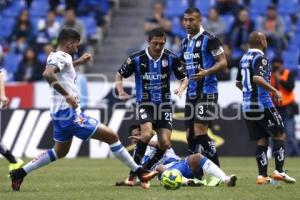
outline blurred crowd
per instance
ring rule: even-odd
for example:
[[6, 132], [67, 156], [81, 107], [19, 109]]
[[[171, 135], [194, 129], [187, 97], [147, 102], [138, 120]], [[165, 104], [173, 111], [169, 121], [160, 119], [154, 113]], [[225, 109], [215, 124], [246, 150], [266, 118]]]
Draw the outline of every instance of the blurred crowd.
[[156, 27], [162, 27], [168, 35], [168, 39], [167, 48], [179, 54], [181, 41], [186, 35], [182, 22], [183, 14], [186, 8], [191, 7], [198, 7], [202, 14], [202, 25], [206, 30], [219, 38], [223, 44], [228, 63], [229, 69], [223, 73], [219, 75], [219, 80], [226, 80], [235, 79], [235, 75], [237, 70], [238, 62], [241, 56], [248, 48], [247, 43], [248, 37], [251, 32], [255, 30], [263, 31], [266, 34], [269, 46], [267, 51], [267, 55], [271, 60], [276, 57], [282, 57], [286, 66], [296, 73], [299, 62], [300, 32], [300, 2], [297, 0], [204, 0], [165, 0], [154, 2], [152, 9], [152, 15], [145, 20], [144, 27], [145, 33]]
[[98, 49], [102, 42], [105, 26], [110, 21], [112, 5], [113, 1], [105, 0], [18, 0], [0, 0], [0, 65], [4, 67], [6, 74], [7, 82], [12, 81], [37, 81], [42, 79], [41, 75], [48, 55], [56, 47], [58, 33], [63, 28], [72, 28], [78, 31], [82, 35], [79, 48], [78, 56], [83, 52], [93, 53]]
[[[218, 76], [220, 80], [229, 80], [235, 78], [238, 62], [242, 54], [247, 48], [247, 40], [250, 32], [257, 30], [263, 31], [267, 36], [269, 44], [267, 55], [270, 59], [277, 58], [282, 58], [285, 66], [293, 72], [297, 72], [299, 61], [300, 31], [300, 0], [183, 0], [154, 0], [152, 8], [152, 15], [145, 18], [144, 26], [145, 34], [155, 27], [162, 27], [168, 35], [168, 42], [166, 47], [179, 54], [181, 41], [186, 35], [182, 22], [183, 12], [189, 7], [198, 7], [202, 14], [202, 25], [205, 29], [219, 38], [222, 42], [229, 65], [229, 69]], [[47, 56], [55, 47], [58, 33], [64, 27], [75, 28], [82, 36], [78, 56], [84, 51], [94, 53], [102, 42], [105, 29], [110, 22], [113, 4], [118, 0], [4, 0], [0, 0], [0, 64], [6, 71], [7, 81], [37, 81], [42, 79], [41, 75]], [[140, 48], [145, 48], [145, 42]], [[89, 67], [85, 68], [89, 72]]]

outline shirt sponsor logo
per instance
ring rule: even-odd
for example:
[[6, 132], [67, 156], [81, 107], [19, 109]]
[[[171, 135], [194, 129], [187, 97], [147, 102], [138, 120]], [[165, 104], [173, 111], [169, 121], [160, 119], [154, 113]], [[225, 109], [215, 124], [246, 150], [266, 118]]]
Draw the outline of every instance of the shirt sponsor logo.
[[190, 59], [195, 59], [200, 58], [200, 54], [198, 53], [193, 53], [185, 52], [184, 54], [184, 58], [185, 60]]

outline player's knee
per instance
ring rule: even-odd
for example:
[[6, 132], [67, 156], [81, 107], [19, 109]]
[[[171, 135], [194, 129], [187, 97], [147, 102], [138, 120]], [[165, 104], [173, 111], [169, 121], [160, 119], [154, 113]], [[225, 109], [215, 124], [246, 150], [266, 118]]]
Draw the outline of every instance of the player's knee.
[[207, 124], [203, 124], [197, 123], [198, 124], [194, 124], [194, 131], [195, 135], [199, 135], [200, 133], [200, 135], [205, 134], [207, 134], [208, 126]]
[[171, 141], [166, 139], [159, 141], [159, 145], [158, 143], [160, 149], [165, 150], [171, 147]]
[[58, 159], [63, 158], [67, 155], [68, 151], [66, 150], [55, 150], [56, 154]]
[[285, 140], [286, 139], [286, 135], [284, 134], [279, 134], [275, 136], [272, 138], [275, 140]]
[[257, 141], [257, 145], [262, 146], [268, 146], [269, 145], [268, 138], [262, 138], [258, 140]]

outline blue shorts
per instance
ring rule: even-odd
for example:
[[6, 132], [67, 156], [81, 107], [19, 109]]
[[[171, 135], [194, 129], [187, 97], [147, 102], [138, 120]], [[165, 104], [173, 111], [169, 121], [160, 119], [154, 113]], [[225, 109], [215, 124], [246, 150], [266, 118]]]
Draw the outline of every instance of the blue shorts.
[[184, 176], [186, 178], [191, 178], [189, 179], [196, 178], [200, 177], [201, 173], [200, 175], [200, 169], [199, 172], [195, 173], [193, 173], [193, 172], [189, 166], [188, 161], [188, 159], [186, 158], [183, 160], [179, 160], [181, 161], [176, 162], [168, 168], [168, 170], [175, 169], [179, 170], [181, 172], [182, 176]]
[[77, 114], [75, 110], [71, 109], [64, 109], [66, 110], [61, 110], [51, 115], [54, 130], [53, 135], [54, 140], [58, 142], [66, 142], [72, 139], [73, 135], [83, 140], [88, 140], [96, 131], [100, 124], [97, 120], [88, 116], [83, 113]]

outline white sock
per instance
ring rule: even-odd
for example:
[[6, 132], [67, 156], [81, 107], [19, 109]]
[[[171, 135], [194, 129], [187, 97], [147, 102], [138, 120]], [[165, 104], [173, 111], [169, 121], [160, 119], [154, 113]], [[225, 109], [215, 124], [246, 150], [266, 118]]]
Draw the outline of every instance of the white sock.
[[210, 175], [216, 176], [217, 177], [223, 181], [224, 183], [228, 178], [224, 172], [216, 165], [211, 161], [205, 157], [203, 157], [200, 161], [199, 163], [203, 170], [205, 172]]
[[57, 156], [55, 150], [53, 149], [49, 149], [41, 154], [37, 157], [32, 160], [24, 166], [23, 167], [23, 168], [27, 174], [34, 170], [46, 165], [56, 160], [57, 160]]
[[124, 147], [121, 143], [122, 142], [118, 141], [117, 142], [110, 145], [110, 148], [113, 153], [119, 160], [133, 171], [137, 171], [135, 170], [139, 167], [135, 162], [132, 157]]

